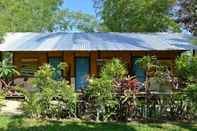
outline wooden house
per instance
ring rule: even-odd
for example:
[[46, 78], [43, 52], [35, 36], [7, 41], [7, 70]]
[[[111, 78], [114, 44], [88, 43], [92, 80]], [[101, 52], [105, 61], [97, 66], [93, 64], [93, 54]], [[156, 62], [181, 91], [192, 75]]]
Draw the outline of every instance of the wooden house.
[[161, 63], [165, 64], [169, 66], [169, 68], [173, 68], [174, 61], [182, 52], [193, 49], [197, 49], [197, 47], [190, 45], [191, 36], [177, 33], [109, 33], [73, 33], [59, 32], [57, 33], [8, 33], [4, 41], [0, 46], [0, 52], [13, 52], [13, 63], [21, 73], [21, 77], [33, 77], [34, 72], [38, 69], [38, 67], [45, 63], [48, 63], [55, 67], [61, 62], [65, 62], [69, 65], [69, 69], [66, 75], [64, 72], [63, 75], [74, 85], [77, 90], [85, 87], [87, 77], [91, 75], [99, 76], [98, 75], [101, 67], [104, 61], [109, 60], [113, 58], [118, 58], [122, 60], [126, 65], [128, 69], [129, 75], [136, 75], [140, 81], [144, 81], [145, 76], [144, 71], [134, 62], [144, 56], [148, 55], [153, 56], [157, 56]]

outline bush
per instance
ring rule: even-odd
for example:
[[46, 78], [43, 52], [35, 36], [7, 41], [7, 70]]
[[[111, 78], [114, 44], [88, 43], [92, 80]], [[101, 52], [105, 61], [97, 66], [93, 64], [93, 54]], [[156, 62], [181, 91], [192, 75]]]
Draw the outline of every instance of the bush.
[[190, 113], [191, 117], [195, 117], [196, 114], [197, 116], [196, 112], [197, 114], [197, 100], [196, 102], [197, 98], [197, 83], [192, 83], [191, 85], [190, 83], [187, 87], [187, 88], [184, 89], [184, 94], [185, 92], [184, 97], [185, 95], [185, 100], [190, 106]]
[[121, 61], [117, 59], [113, 59], [113, 60], [107, 62], [103, 67], [100, 74], [100, 78], [93, 78], [89, 79], [89, 83], [88, 87], [85, 92], [85, 94], [88, 98], [88, 102], [90, 103], [92, 107], [91, 109], [95, 111], [96, 120], [98, 121], [100, 120], [105, 121], [110, 119], [116, 113], [118, 102], [118, 100], [116, 96], [116, 89], [114, 83], [114, 81], [118, 79], [122, 79], [126, 74], [127, 72], [124, 65]]
[[96, 112], [96, 120], [98, 121], [100, 120], [105, 121], [109, 119], [115, 112], [115, 108], [117, 104], [117, 100], [115, 97], [115, 90], [113, 85], [113, 81], [111, 80], [100, 78], [93, 78], [89, 80], [89, 85], [86, 91], [86, 95], [88, 96], [88, 99], [91, 104], [93, 104], [93, 106], [92, 110], [95, 110]]
[[176, 64], [176, 73], [180, 80], [181, 81], [183, 81], [183, 85], [184, 87], [186, 83], [189, 82], [196, 82], [197, 80], [197, 56], [195, 56], [183, 55], [185, 54], [181, 55], [178, 59], [177, 57]]
[[10, 82], [15, 75], [19, 75], [20, 74], [16, 69], [16, 67], [11, 64], [8, 60], [2, 60], [4, 61], [0, 62], [0, 79], [3, 86], [3, 89], [7, 89], [10, 85], [11, 82]]
[[28, 115], [32, 117], [53, 118], [58, 118], [75, 117], [76, 106], [77, 100], [77, 96], [74, 90], [68, 83], [68, 82], [63, 80], [59, 81], [52, 79], [54, 71], [54, 69], [49, 65], [44, 65], [40, 67], [40, 69], [35, 74], [35, 78], [33, 82], [33, 88], [36, 89], [32, 92], [24, 91], [23, 92], [25, 96], [24, 109]]
[[118, 59], [111, 59], [113, 60], [109, 61], [106, 63], [105, 64], [102, 68], [100, 76], [103, 78], [108, 79], [114, 80], [116, 79], [120, 79], [124, 78], [127, 73], [127, 71], [124, 64]]
[[136, 93], [139, 92], [141, 86], [139, 81], [133, 77], [129, 77], [121, 80], [116, 81], [116, 94], [119, 101], [119, 106], [117, 112], [118, 120], [122, 120], [126, 121], [130, 118], [131, 118], [135, 117], [136, 113], [135, 115], [136, 111], [138, 102], [136, 97]]
[[197, 101], [196, 103], [197, 95], [197, 74], [197, 56], [193, 56], [182, 54], [178, 59], [177, 57], [176, 64], [176, 73], [179, 79], [180, 84], [181, 82], [181, 87], [184, 88], [183, 91], [184, 92], [183, 94], [184, 102], [187, 104], [188, 108], [189, 116], [187, 116], [191, 119], [196, 116], [197, 110]]

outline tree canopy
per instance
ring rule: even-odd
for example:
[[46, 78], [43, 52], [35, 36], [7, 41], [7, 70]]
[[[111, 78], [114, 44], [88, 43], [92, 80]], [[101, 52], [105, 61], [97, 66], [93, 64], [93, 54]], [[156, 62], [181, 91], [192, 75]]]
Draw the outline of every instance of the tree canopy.
[[98, 25], [97, 21], [95, 17], [84, 13], [71, 11], [61, 6], [63, 4], [63, 0], [0, 0], [0, 36], [6, 32], [46, 32], [61, 31], [70, 30], [91, 31], [96, 31], [98, 26], [95, 25]]
[[179, 31], [179, 28], [175, 21], [172, 19], [170, 10], [172, 6], [176, 3], [176, 0], [95, 0], [94, 3], [96, 9], [98, 14], [103, 22], [103, 24], [107, 26], [108, 27], [110, 31], [117, 32], [155, 32], [172, 30], [173, 31]]
[[65, 23], [68, 23], [68, 29], [71, 30], [77, 30], [87, 32], [93, 32], [101, 30], [101, 27], [95, 16], [84, 13], [78, 12], [69, 11], [67, 14], [67, 15], [64, 19]]
[[11, 0], [1, 0], [0, 3], [0, 30], [6, 32], [15, 32], [19, 31], [23, 32], [33, 32], [50, 31], [54, 30], [55, 27], [56, 29], [56, 24], [61, 21], [62, 17], [61, 17], [64, 13], [64, 11], [61, 11], [60, 8], [59, 8], [63, 1], [61, 0]]
[[179, 22], [183, 23], [187, 30], [189, 30], [192, 34], [193, 32], [193, 35], [197, 36], [197, 0], [178, 0], [178, 5], [180, 8], [178, 12], [179, 20]]

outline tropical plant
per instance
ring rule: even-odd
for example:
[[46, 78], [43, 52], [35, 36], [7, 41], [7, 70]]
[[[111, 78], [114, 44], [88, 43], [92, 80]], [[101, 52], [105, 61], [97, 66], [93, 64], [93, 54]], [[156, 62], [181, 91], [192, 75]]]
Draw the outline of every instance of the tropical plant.
[[119, 106], [117, 114], [119, 118], [117, 119], [122, 120], [126, 120], [126, 122], [129, 118], [133, 118], [136, 114], [137, 106], [139, 104], [136, 97], [136, 93], [138, 93], [140, 89], [140, 82], [134, 77], [126, 77], [126, 78], [119, 80], [116, 81], [116, 86], [115, 84], [116, 90], [116, 94], [119, 101]]
[[180, 80], [181, 81], [185, 82], [184, 85], [188, 82], [190, 83], [191, 82], [196, 82], [197, 80], [197, 56], [193, 56], [182, 54], [184, 55], [181, 55], [178, 59], [177, 57], [176, 64], [176, 73]]
[[116, 89], [114, 84], [115, 80], [117, 80], [121, 79], [125, 76], [127, 72], [124, 65], [121, 61], [117, 59], [113, 59], [113, 60], [106, 62], [101, 69], [100, 78], [94, 78], [89, 79], [89, 84], [87, 89], [85, 93], [86, 96], [88, 96], [88, 99], [94, 108], [92, 109], [96, 111], [96, 118], [97, 122], [99, 120], [105, 121], [109, 119], [114, 115], [115, 115], [116, 109], [118, 102], [117, 98], [116, 97]]
[[89, 103], [91, 103], [91, 105], [96, 108], [91, 109], [96, 111], [96, 120], [99, 121], [101, 120], [104, 121], [108, 120], [111, 116], [115, 114], [116, 107], [117, 103], [117, 99], [115, 97], [115, 90], [113, 85], [113, 81], [108, 79], [100, 78], [92, 78], [89, 80], [89, 84], [88, 87], [86, 91], [86, 95], [88, 96]]
[[101, 70], [100, 76], [103, 78], [112, 80], [121, 79], [125, 77], [127, 73], [127, 71], [124, 64], [119, 59], [115, 59], [116, 58], [112, 59], [113, 60], [107, 62], [104, 64], [102, 69]]
[[[34, 90], [31, 92], [23, 90], [22, 91], [25, 96], [24, 109], [29, 116], [32, 117], [53, 118], [58, 118], [75, 117], [76, 115], [76, 111], [77, 95], [72, 87], [69, 85], [67, 81], [63, 80], [59, 80], [57, 81], [53, 79], [53, 73], [55, 73], [55, 69], [49, 65], [47, 64], [42, 66], [41, 65], [40, 70], [39, 70], [35, 73], [35, 77], [32, 83], [33, 85]], [[59, 67], [66, 67], [61, 65], [60, 63]]]
[[76, 95], [75, 89], [71, 87], [67, 81], [58, 81], [56, 87], [58, 87], [55, 91], [56, 95], [54, 99], [54, 100], [58, 100], [56, 101], [58, 102], [56, 106], [58, 113], [62, 113], [58, 115], [60, 116], [69, 117], [69, 118], [72, 117], [76, 117], [76, 106], [78, 98], [77, 93]]
[[149, 90], [150, 86], [150, 79], [149, 81], [150, 76], [151, 76], [155, 73], [156, 69], [158, 66], [157, 62], [157, 58], [154, 56], [144, 56], [144, 57], [140, 59], [137, 61], [135, 62], [140, 66], [141, 66], [142, 69], [144, 69], [146, 77], [145, 80], [145, 88], [146, 92]]
[[183, 91], [184, 91], [184, 96], [183, 94], [184, 100], [186, 103], [187, 101], [188, 110], [189, 114], [188, 112], [189, 115], [188, 117], [190, 117], [187, 119], [191, 119], [197, 117], [197, 101], [196, 103], [197, 95], [196, 93], [197, 89], [197, 83], [191, 83], [193, 84], [189, 84]]
[[196, 115], [197, 109], [196, 111], [197, 105], [195, 100], [197, 97], [196, 93], [197, 87], [197, 56], [194, 56], [183, 54], [178, 58], [177, 57], [176, 64], [176, 74], [179, 79], [179, 82], [182, 84], [180, 85], [183, 89], [184, 95], [183, 93], [184, 102], [186, 102], [188, 107], [189, 116], [188, 116], [190, 119], [196, 116], [195, 113]]
[[2, 60], [4, 61], [0, 62], [0, 80], [3, 86], [3, 88], [8, 88], [10, 86], [11, 82], [10, 82], [12, 78], [16, 75], [20, 75], [20, 74], [16, 69], [16, 67], [6, 60]]
[[4, 61], [0, 62], [0, 78], [5, 80], [9, 80], [15, 75], [19, 75], [19, 73], [16, 69], [15, 66], [8, 62], [9, 61], [3, 60]]

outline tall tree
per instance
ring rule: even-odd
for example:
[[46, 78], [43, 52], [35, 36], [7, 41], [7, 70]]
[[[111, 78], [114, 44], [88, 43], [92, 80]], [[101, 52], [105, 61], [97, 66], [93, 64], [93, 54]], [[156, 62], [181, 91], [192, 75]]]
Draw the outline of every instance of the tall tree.
[[0, 38], [2, 37], [5, 32], [43, 32], [50, 31], [48, 32], [57, 31], [73, 30], [89, 32], [96, 31], [100, 30], [100, 26], [95, 17], [84, 13], [78, 12], [69, 11], [68, 9], [60, 7], [62, 6], [63, 0], [0, 0]]
[[78, 12], [68, 11], [70, 12], [66, 14], [68, 15], [64, 18], [65, 23], [68, 23], [68, 30], [75, 31], [75, 30], [79, 31], [90, 32], [102, 31], [100, 23], [98, 21], [95, 16], [80, 12]]
[[25, 32], [34, 32], [47, 31], [51, 31], [55, 29], [58, 22], [61, 21], [62, 17], [61, 17], [65, 12], [60, 10], [60, 5], [61, 5], [63, 1], [61, 0], [1, 0], [0, 3], [0, 28], [1, 32], [18, 32], [16, 31]]
[[193, 32], [193, 35], [197, 36], [197, 0], [178, 0], [179, 12], [178, 10], [179, 22], [183, 23], [187, 30], [188, 29], [192, 34]]
[[180, 29], [179, 28], [175, 21], [170, 17], [171, 13], [170, 10], [172, 6], [176, 3], [176, 0], [94, 0], [94, 4], [98, 14], [103, 22], [103, 24], [107, 26], [108, 27], [110, 31], [119, 32], [154, 32], [171, 30], [173, 31], [177, 31]]

